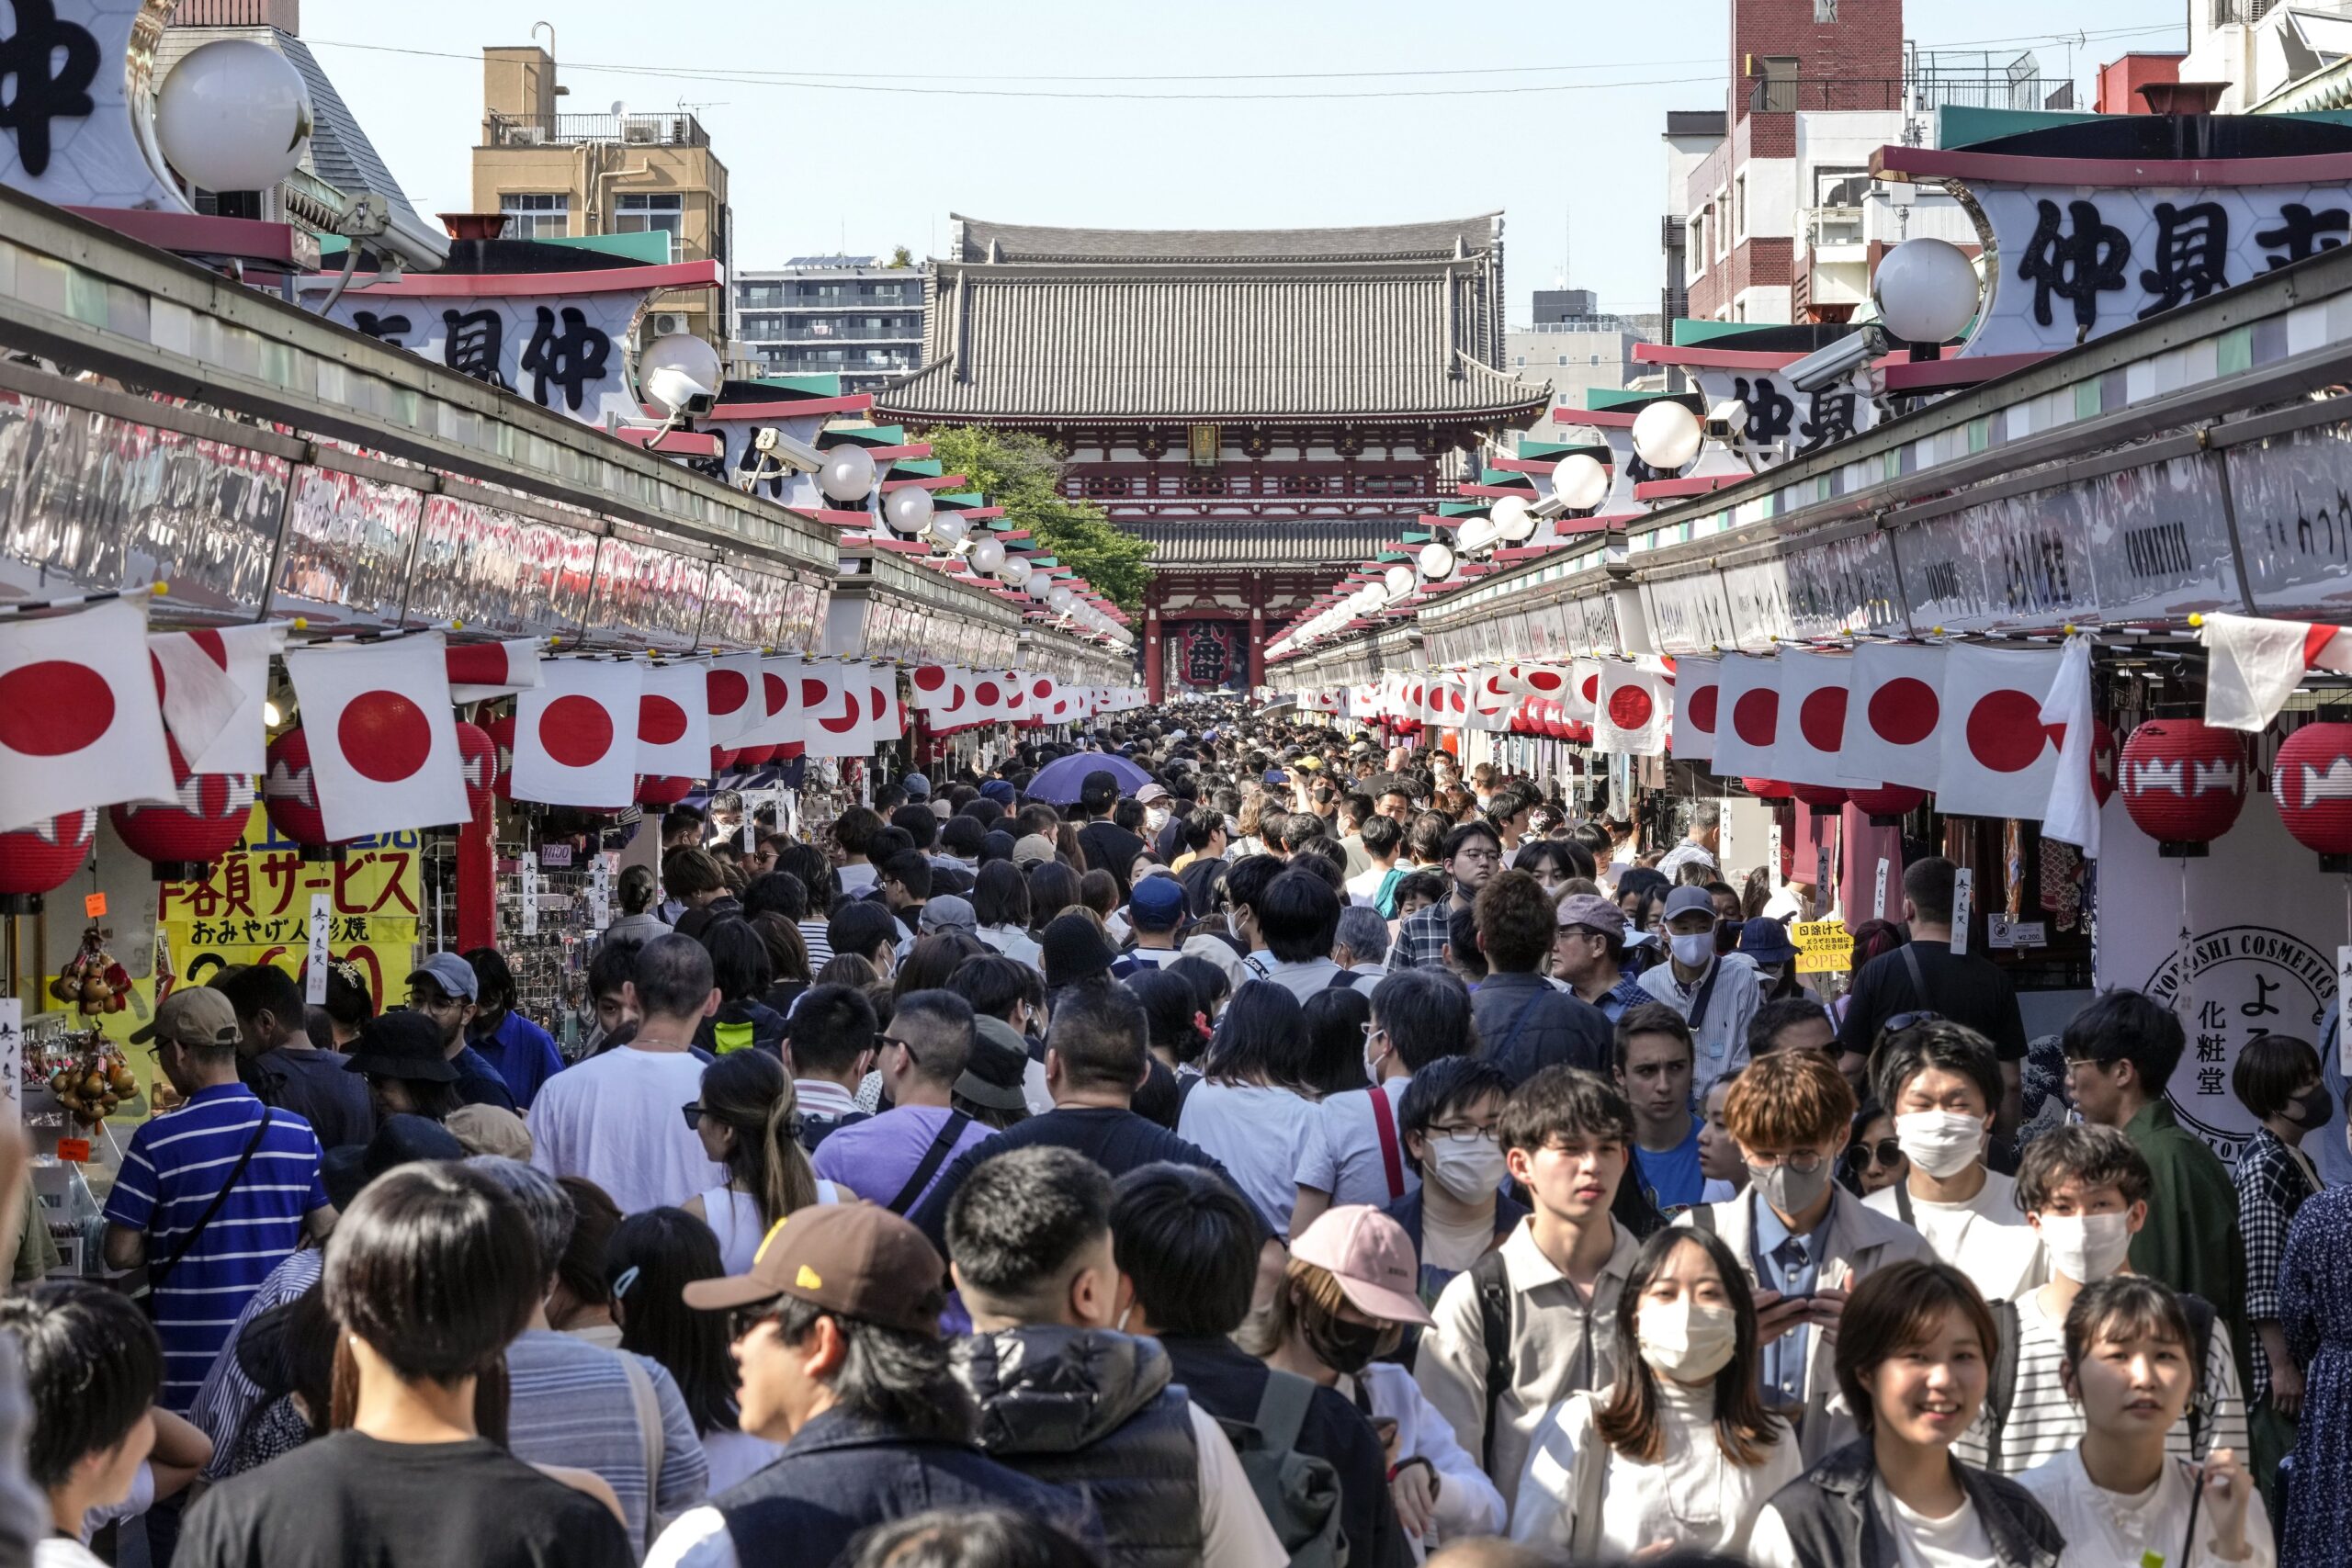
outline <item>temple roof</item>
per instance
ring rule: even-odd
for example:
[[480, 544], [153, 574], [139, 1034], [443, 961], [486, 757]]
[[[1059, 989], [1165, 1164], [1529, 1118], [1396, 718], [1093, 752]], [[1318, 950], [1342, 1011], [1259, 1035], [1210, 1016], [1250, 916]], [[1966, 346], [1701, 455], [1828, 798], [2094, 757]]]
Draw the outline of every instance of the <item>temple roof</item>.
[[1438, 260], [1485, 254], [1498, 246], [1498, 213], [1490, 212], [1459, 220], [1385, 225], [1282, 230], [1116, 230], [1007, 224], [952, 213], [955, 238], [950, 259], [969, 262], [1053, 262], [1096, 261], [1178, 263], [1275, 261]]
[[1154, 544], [1151, 565], [1161, 571], [1173, 568], [1282, 567], [1331, 569], [1348, 566], [1369, 556], [1385, 542], [1396, 540], [1411, 525], [1409, 519], [1209, 521], [1198, 523], [1170, 520], [1121, 521], [1121, 531]]

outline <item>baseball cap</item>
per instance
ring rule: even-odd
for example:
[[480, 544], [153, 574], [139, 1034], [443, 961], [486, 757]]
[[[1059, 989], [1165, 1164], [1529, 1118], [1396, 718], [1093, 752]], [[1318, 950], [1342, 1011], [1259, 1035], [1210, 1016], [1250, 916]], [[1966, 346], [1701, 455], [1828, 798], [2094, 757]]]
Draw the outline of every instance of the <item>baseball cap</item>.
[[158, 1008], [153, 1021], [129, 1036], [133, 1044], [159, 1041], [197, 1047], [235, 1045], [241, 1038], [241, 1031], [232, 1003], [220, 992], [203, 986], [175, 989]]
[[911, 800], [927, 800], [933, 788], [926, 775], [918, 773], [903, 775], [899, 782]]
[[529, 1162], [534, 1144], [525, 1122], [515, 1113], [490, 1104], [468, 1104], [450, 1113], [443, 1125], [463, 1146], [463, 1154], [497, 1156]]
[[1156, 872], [1139, 878], [1130, 892], [1129, 907], [1136, 924], [1142, 929], [1162, 931], [1172, 929], [1180, 920], [1187, 901], [1185, 890], [1178, 880], [1171, 875]]
[[446, 996], [473, 1001], [478, 999], [479, 983], [471, 965], [457, 953], [445, 952], [434, 954], [408, 976], [407, 984], [413, 986], [419, 977], [433, 979]]
[[1664, 919], [1669, 922], [1681, 913], [1696, 911], [1707, 914], [1713, 919], [1716, 912], [1713, 895], [1702, 886], [1685, 886], [1675, 888], [1669, 895], [1664, 908]]
[[1054, 841], [1043, 835], [1032, 834], [1021, 837], [1014, 846], [1012, 859], [1017, 865], [1025, 867], [1030, 864], [1055, 860], [1057, 852]]
[[1626, 922], [1623, 911], [1608, 898], [1600, 895], [1579, 894], [1563, 900], [1557, 907], [1556, 923], [1559, 928], [1586, 927], [1602, 934], [1623, 939]]
[[1157, 783], [1148, 783], [1136, 791], [1134, 798], [1140, 804], [1148, 805], [1170, 798], [1168, 790]]
[[1292, 1257], [1329, 1270], [1351, 1303], [1367, 1314], [1385, 1321], [1430, 1326], [1434, 1321], [1417, 1295], [1419, 1271], [1413, 1247], [1399, 1223], [1370, 1205], [1348, 1204], [1329, 1209], [1292, 1240]]
[[945, 1262], [922, 1232], [905, 1219], [872, 1203], [806, 1205], [771, 1228], [745, 1274], [687, 1283], [682, 1294], [687, 1305], [699, 1310], [728, 1310], [786, 1295], [858, 1320], [936, 1338], [944, 1301]]
[[919, 923], [920, 933], [926, 934], [945, 931], [959, 931], [968, 934], [977, 933], [976, 911], [967, 899], [953, 894], [942, 894], [933, 897], [925, 903]]

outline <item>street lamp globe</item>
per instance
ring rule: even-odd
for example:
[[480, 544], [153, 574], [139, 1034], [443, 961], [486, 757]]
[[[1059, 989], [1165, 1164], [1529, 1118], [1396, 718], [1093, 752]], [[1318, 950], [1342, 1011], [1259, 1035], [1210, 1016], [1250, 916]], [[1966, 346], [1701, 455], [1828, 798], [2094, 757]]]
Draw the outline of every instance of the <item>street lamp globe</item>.
[[1456, 564], [1454, 551], [1442, 541], [1431, 541], [1420, 549], [1418, 561], [1420, 576], [1429, 581], [1441, 581], [1451, 576]]
[[841, 502], [854, 502], [861, 501], [871, 492], [875, 482], [876, 466], [870, 455], [864, 447], [854, 445], [843, 445], [829, 448], [818, 474], [819, 487], [827, 498]]
[[1577, 453], [1562, 458], [1555, 467], [1551, 478], [1554, 493], [1570, 511], [1588, 511], [1599, 505], [1607, 494], [1610, 476], [1607, 469], [1589, 454]]
[[1075, 598], [1073, 592], [1066, 585], [1057, 585], [1050, 589], [1046, 596], [1046, 603], [1049, 608], [1057, 613], [1066, 613], [1070, 609]]
[[934, 513], [934, 504], [929, 491], [917, 486], [910, 485], [891, 492], [883, 502], [884, 520], [894, 532], [910, 536], [918, 535], [931, 523]]
[[1634, 446], [1645, 463], [1664, 474], [1680, 470], [1697, 455], [1704, 435], [1697, 416], [1687, 407], [1677, 401], [1660, 401], [1648, 404], [1636, 415], [1632, 433]]
[[1023, 588], [1030, 581], [1035, 569], [1024, 555], [1008, 555], [997, 574], [1007, 586], [1016, 589]]
[[996, 574], [1006, 565], [1007, 556], [1003, 544], [992, 537], [978, 540], [970, 553], [970, 562], [976, 571], [986, 574]]
[[1979, 309], [1979, 284], [1973, 260], [1955, 245], [1940, 239], [1923, 237], [1905, 241], [1884, 255], [1872, 280], [1872, 295], [1886, 330], [1914, 344], [1940, 344], [1957, 337]]
[[157, 96], [153, 120], [157, 138], [169, 164], [196, 186], [216, 191], [270, 190], [297, 169], [312, 126], [311, 99], [298, 70], [283, 54], [259, 42], [222, 39], [192, 51], [170, 72]]
[[1049, 577], [1033, 572], [1023, 589], [1034, 602], [1046, 603], [1056, 585]]
[[720, 358], [715, 347], [691, 333], [679, 333], [663, 335], [648, 344], [638, 360], [638, 383], [649, 399], [675, 414], [687, 397], [715, 395], [725, 380]]
[[1492, 515], [1476, 515], [1466, 518], [1456, 529], [1457, 547], [1461, 553], [1476, 556], [1488, 550], [1498, 542], [1499, 533]]
[[1400, 564], [1387, 568], [1383, 579], [1386, 600], [1391, 603], [1400, 600], [1413, 592], [1417, 585], [1416, 575], [1409, 567]]
[[1537, 520], [1526, 501], [1515, 495], [1500, 498], [1489, 508], [1489, 515], [1501, 541], [1511, 543], [1521, 542], [1531, 536], [1535, 529]]
[[962, 544], [967, 535], [968, 524], [961, 517], [952, 513], [936, 514], [931, 525], [931, 535], [935, 543], [951, 550]]

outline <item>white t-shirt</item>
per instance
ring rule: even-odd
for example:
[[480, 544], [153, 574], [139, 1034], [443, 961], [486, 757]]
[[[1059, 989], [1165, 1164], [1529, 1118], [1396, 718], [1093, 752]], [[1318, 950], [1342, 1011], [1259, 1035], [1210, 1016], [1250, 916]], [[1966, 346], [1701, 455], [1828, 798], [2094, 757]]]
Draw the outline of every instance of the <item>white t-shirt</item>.
[[1984, 1186], [1973, 1198], [1960, 1203], [1930, 1202], [1890, 1186], [1866, 1197], [1865, 1205], [1890, 1218], [1904, 1220], [1902, 1197], [1909, 1197], [1910, 1224], [1922, 1235], [1938, 1258], [1966, 1273], [1986, 1301], [2013, 1300], [2048, 1281], [2045, 1250], [2017, 1203], [2014, 1179], [1987, 1169]]
[[1296, 1175], [1303, 1154], [1319, 1139], [1317, 1104], [1289, 1089], [1258, 1085], [1228, 1085], [1204, 1080], [1186, 1097], [1176, 1132], [1221, 1163], [1246, 1197], [1254, 1203], [1276, 1236], [1286, 1236], [1296, 1191]]
[[725, 1179], [725, 1168], [707, 1159], [696, 1133], [684, 1122], [681, 1108], [698, 1100], [704, 1064], [685, 1052], [656, 1052], [625, 1046], [579, 1064], [546, 1080], [526, 1118], [533, 1140], [532, 1165], [552, 1175], [582, 1177], [602, 1187], [624, 1215], [680, 1203]]
[[[2016, 1478], [2052, 1516], [2066, 1543], [2058, 1568], [2106, 1568], [2141, 1563], [2143, 1553], [2154, 1551], [2169, 1564], [2187, 1538], [2192, 1497], [2190, 1475], [2181, 1461], [2168, 1458], [2154, 1484], [2137, 1495], [2110, 1492], [2096, 1485], [2086, 1474], [2077, 1446]], [[2245, 1531], [2250, 1555], [2228, 1562], [2228, 1568], [2270, 1568], [2278, 1561], [2273, 1533], [2258, 1488], [2250, 1496]], [[2223, 1564], [2212, 1513], [2199, 1509], [2200, 1540], [2193, 1559], [2199, 1564]]]
[[[1892, 1496], [1882, 1482], [1874, 1479], [1871, 1485], [1871, 1504], [1894, 1543], [1899, 1568], [1985, 1568], [1995, 1561], [1990, 1538], [1972, 1502], [1964, 1498], [1960, 1508], [1942, 1519], [1933, 1519], [1911, 1510]], [[1747, 1551], [1751, 1568], [1804, 1568], [1779, 1511], [1769, 1503], [1758, 1518]]]
[[1580, 1464], [1603, 1464], [1596, 1558], [1616, 1562], [1659, 1540], [1736, 1557], [1746, 1551], [1759, 1512], [1776, 1491], [1803, 1473], [1804, 1462], [1794, 1433], [1782, 1423], [1761, 1463], [1749, 1468], [1732, 1462], [1716, 1439], [1713, 1390], [1690, 1390], [1660, 1380], [1658, 1411], [1665, 1432], [1665, 1453], [1656, 1464], [1634, 1461], [1608, 1448], [1594, 1430], [1594, 1413], [1606, 1403], [1608, 1390], [1579, 1393], [1547, 1410], [1535, 1428], [1518, 1490], [1510, 1533], [1514, 1540], [1568, 1551], [1588, 1532], [1578, 1530], [1576, 1516]]
[[[1329, 1193], [1332, 1204], [1369, 1204], [1379, 1207], [1417, 1190], [1420, 1183], [1403, 1150], [1401, 1129], [1396, 1132], [1397, 1168], [1403, 1189], [1390, 1191], [1385, 1159], [1369, 1091], [1333, 1094], [1317, 1104], [1317, 1134], [1303, 1150], [1295, 1175], [1296, 1185]], [[1380, 1089], [1389, 1101], [1392, 1129], [1401, 1128], [1396, 1112], [1410, 1079], [1401, 1076], [1385, 1080]]]
[[1385, 880], [1393, 867], [1393, 863], [1388, 866], [1375, 866], [1345, 879], [1343, 886], [1353, 900], [1368, 903], [1374, 898], [1382, 883]]
[[875, 886], [877, 881], [877, 870], [869, 863], [854, 863], [843, 864], [836, 870], [841, 892], [844, 897], [857, 897]]
[[[1288, 1557], [1257, 1502], [1233, 1448], [1216, 1420], [1196, 1404], [1188, 1404], [1198, 1461], [1198, 1484], [1203, 1534], [1202, 1568], [1286, 1568]], [[701, 1506], [687, 1511], [663, 1531], [645, 1559], [645, 1568], [742, 1568], [722, 1515], [716, 1506]]]
[[33, 1568], [107, 1568], [107, 1564], [80, 1541], [54, 1536], [39, 1539], [34, 1544]]

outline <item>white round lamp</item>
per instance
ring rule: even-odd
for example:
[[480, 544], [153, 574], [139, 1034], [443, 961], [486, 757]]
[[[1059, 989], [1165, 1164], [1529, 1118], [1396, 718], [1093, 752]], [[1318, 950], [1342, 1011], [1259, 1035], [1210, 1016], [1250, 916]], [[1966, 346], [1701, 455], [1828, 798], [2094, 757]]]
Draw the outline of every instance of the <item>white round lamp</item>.
[[1442, 541], [1433, 541], [1421, 547], [1418, 559], [1420, 577], [1430, 581], [1441, 581], [1451, 576], [1456, 565], [1455, 554], [1452, 547]]
[[197, 186], [212, 191], [270, 190], [298, 168], [312, 125], [311, 98], [300, 74], [286, 56], [258, 42], [223, 39], [192, 51], [170, 72], [156, 97], [154, 122], [158, 140], [170, 165]]
[[935, 508], [929, 491], [917, 486], [910, 485], [891, 492], [883, 502], [883, 519], [892, 530], [901, 535], [910, 536], [920, 534], [932, 521]]
[[1489, 515], [1501, 541], [1516, 544], [1531, 536], [1536, 525], [1536, 520], [1528, 503], [1519, 496], [1507, 496], [1497, 500], [1489, 509]]
[[713, 394], [723, 385], [723, 368], [718, 351], [707, 343], [689, 333], [665, 334], [647, 344], [638, 363], [639, 383], [649, 400], [674, 413], [686, 396]]
[[1412, 593], [1417, 586], [1417, 579], [1411, 568], [1400, 564], [1389, 567], [1384, 574], [1383, 582], [1387, 602], [1393, 603]]
[[992, 537], [985, 537], [975, 544], [970, 553], [970, 561], [974, 570], [986, 574], [997, 574], [1006, 565], [1007, 556], [1003, 544]]
[[951, 550], [961, 545], [967, 535], [969, 525], [963, 518], [953, 513], [944, 513], [935, 514], [931, 525], [931, 536], [935, 543]]
[[1883, 255], [1872, 281], [1872, 291], [1882, 321], [1891, 333], [1912, 344], [1940, 344], [1957, 337], [1978, 310], [1979, 285], [1973, 263], [1959, 247], [1940, 239], [1923, 237], [1905, 241]]
[[1017, 589], [1024, 587], [1031, 580], [1034, 569], [1024, 555], [1008, 555], [998, 573], [1001, 581], [1010, 587]]
[[829, 449], [818, 476], [820, 488], [825, 496], [836, 502], [853, 502], [861, 501], [872, 491], [876, 468], [865, 447], [845, 444]]
[[1636, 416], [1631, 434], [1636, 452], [1652, 468], [1664, 472], [1679, 471], [1696, 457], [1704, 434], [1698, 418], [1687, 406], [1676, 401], [1657, 401], [1645, 406]]
[[1610, 477], [1607, 469], [1589, 455], [1578, 453], [1564, 457], [1555, 467], [1551, 478], [1554, 494], [1571, 511], [1588, 511], [1598, 506], [1606, 496]]

